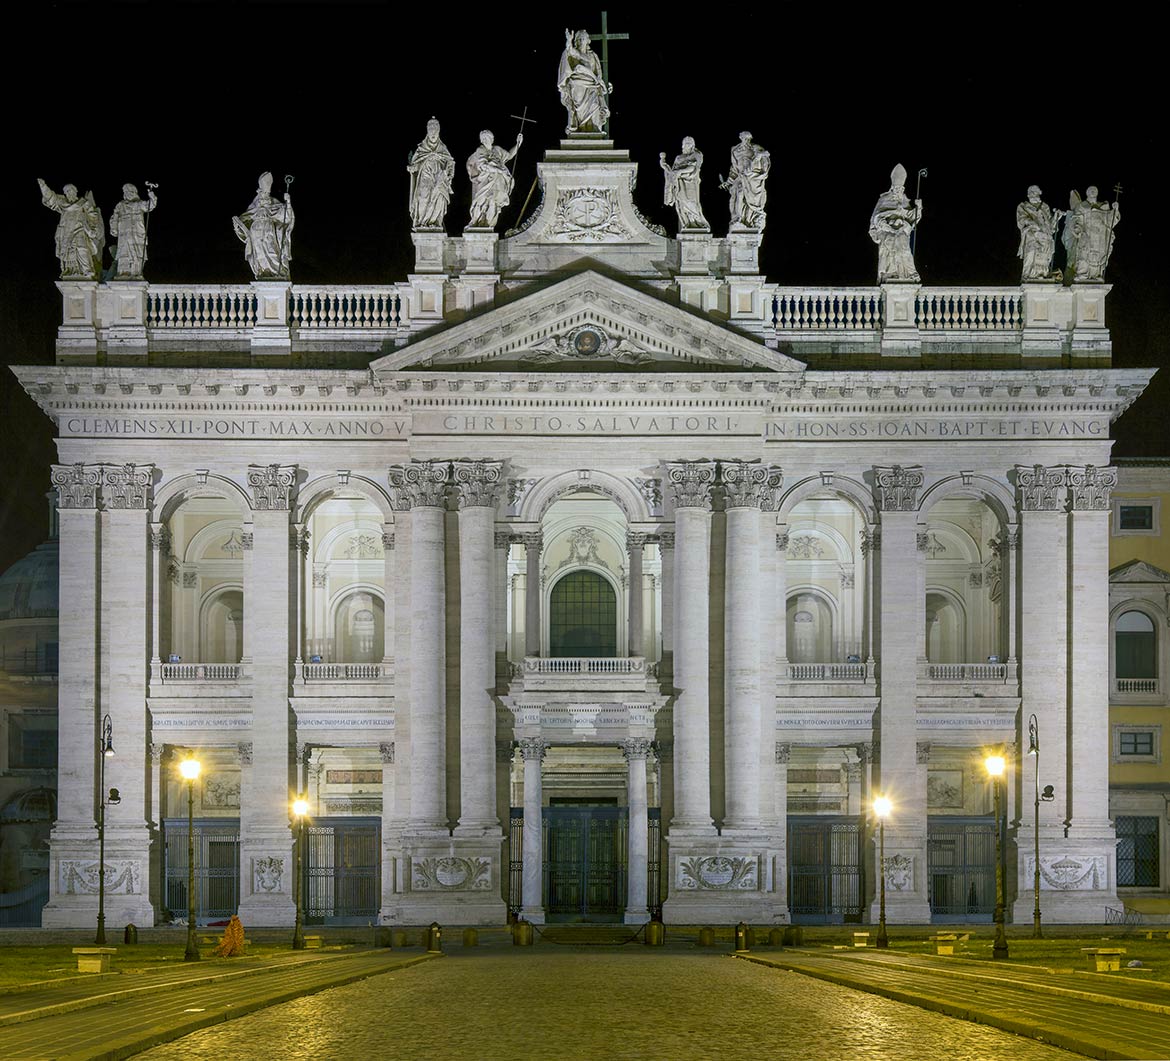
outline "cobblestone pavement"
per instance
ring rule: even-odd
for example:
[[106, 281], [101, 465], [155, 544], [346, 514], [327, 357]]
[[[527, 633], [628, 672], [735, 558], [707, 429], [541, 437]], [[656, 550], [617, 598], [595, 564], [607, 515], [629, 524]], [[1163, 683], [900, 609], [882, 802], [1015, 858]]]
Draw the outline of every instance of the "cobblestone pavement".
[[285, 1061], [391, 1057], [430, 1059], [655, 1059], [775, 1057], [817, 1061], [912, 1058], [918, 1061], [1060, 1061], [1080, 1056], [1005, 1033], [795, 974], [708, 953], [566, 948], [553, 950], [458, 952], [445, 958], [287, 1003], [189, 1036], [137, 1056], [152, 1061], [221, 1061], [225, 1058], [278, 1058]]

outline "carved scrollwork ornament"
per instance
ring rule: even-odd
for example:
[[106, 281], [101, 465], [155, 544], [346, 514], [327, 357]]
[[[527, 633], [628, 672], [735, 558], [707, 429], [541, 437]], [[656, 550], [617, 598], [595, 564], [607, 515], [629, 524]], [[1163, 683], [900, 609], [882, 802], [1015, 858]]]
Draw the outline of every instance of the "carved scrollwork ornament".
[[498, 503], [503, 485], [502, 476], [503, 461], [485, 460], [461, 460], [452, 462], [452, 473], [460, 507], [495, 507]]
[[716, 463], [712, 461], [683, 461], [667, 463], [667, 482], [676, 508], [697, 508], [711, 510], [711, 491], [716, 479]]
[[394, 551], [395, 547], [395, 531], [384, 531], [382, 535], [382, 542], [384, 550], [388, 552]]
[[156, 524], [151, 526], [150, 535], [150, 546], [153, 551], [158, 551], [163, 556], [169, 556], [170, 552], [170, 534], [168, 528], [162, 524]]
[[57, 509], [97, 509], [97, 492], [101, 479], [101, 466], [84, 464], [80, 462], [72, 465], [52, 465], [51, 482], [57, 493]]
[[631, 532], [627, 532], [626, 537], [626, 547], [628, 552], [632, 553], [636, 551], [640, 551], [647, 543], [649, 535], [644, 533]]
[[253, 494], [253, 508], [262, 511], [288, 511], [290, 504], [290, 497], [296, 476], [296, 465], [283, 466], [276, 463], [264, 466], [250, 466], [247, 473], [247, 480]]
[[1017, 467], [1017, 484], [1019, 488], [1021, 508], [1025, 511], [1060, 511], [1063, 507], [1066, 477], [1064, 468], [1035, 465], [1031, 467]]
[[638, 759], [645, 760], [650, 752], [652, 743], [649, 739], [635, 738], [629, 738], [622, 741], [621, 747], [622, 753], [627, 762]]
[[538, 555], [543, 548], [543, 537], [540, 532], [524, 533], [519, 536], [526, 550], [530, 551], [535, 550]]
[[405, 510], [417, 507], [444, 507], [449, 475], [449, 463], [425, 459], [391, 467], [389, 471], [389, 480], [395, 508]]
[[101, 491], [103, 503], [108, 510], [145, 510], [154, 470], [154, 465], [137, 465], [129, 463], [117, 467], [104, 469]]
[[896, 466], [890, 467], [874, 467], [879, 507], [882, 511], [903, 512], [916, 511], [918, 506], [918, 494], [924, 482], [924, 475], [920, 468]]
[[1108, 511], [1111, 506], [1111, 493], [1117, 484], [1117, 472], [1115, 468], [1107, 467], [1095, 467], [1090, 465], [1083, 468], [1076, 467], [1068, 469], [1067, 477], [1069, 490], [1070, 509], [1074, 511]]
[[719, 470], [727, 508], [761, 507], [770, 475], [770, 469], [758, 462], [740, 461], [719, 462]]

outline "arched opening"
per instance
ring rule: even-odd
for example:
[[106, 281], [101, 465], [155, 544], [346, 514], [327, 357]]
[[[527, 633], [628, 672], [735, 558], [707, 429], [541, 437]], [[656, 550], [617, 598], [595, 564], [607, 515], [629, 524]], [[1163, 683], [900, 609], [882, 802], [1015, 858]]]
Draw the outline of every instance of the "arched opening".
[[334, 627], [336, 634], [335, 661], [349, 663], [369, 663], [380, 662], [383, 656], [384, 636], [384, 604], [380, 596], [369, 591], [359, 590], [344, 597], [339, 603], [335, 612]]
[[1156, 628], [1152, 619], [1143, 612], [1132, 610], [1120, 614], [1115, 625], [1115, 659], [1116, 675], [1117, 679], [1136, 678], [1157, 678], [1157, 651]]
[[822, 663], [835, 661], [833, 610], [827, 601], [817, 593], [799, 592], [790, 597], [787, 602], [787, 642], [790, 661], [796, 663]]
[[550, 601], [550, 655], [556, 657], [612, 657], [617, 655], [617, 599], [615, 591], [607, 579], [593, 571], [578, 569], [565, 574], [553, 586]]
[[931, 591], [926, 594], [926, 642], [927, 660], [936, 663], [958, 663], [967, 662], [966, 655], [965, 617], [960, 603], [952, 597], [944, 593]]
[[243, 652], [243, 631], [244, 627], [243, 594], [241, 590], [232, 588], [216, 592], [203, 603], [199, 657], [201, 663], [239, 663]]

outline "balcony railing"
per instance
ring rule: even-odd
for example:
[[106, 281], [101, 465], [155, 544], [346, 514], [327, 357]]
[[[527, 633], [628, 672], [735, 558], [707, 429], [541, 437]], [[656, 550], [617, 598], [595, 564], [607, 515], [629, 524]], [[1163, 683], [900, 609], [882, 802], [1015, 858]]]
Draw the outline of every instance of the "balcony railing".
[[869, 669], [866, 663], [788, 663], [780, 667], [779, 680], [797, 682], [865, 682], [869, 676]]
[[164, 663], [157, 666], [159, 679], [164, 682], [238, 682], [242, 675], [242, 665], [238, 663]]
[[526, 657], [521, 664], [513, 665], [513, 678], [522, 681], [526, 690], [627, 689], [644, 689], [647, 681], [657, 677], [657, 664], [642, 657]]
[[1115, 695], [1139, 694], [1144, 695], [1159, 695], [1161, 691], [1161, 683], [1158, 677], [1148, 678], [1116, 678], [1113, 683]]
[[526, 674], [557, 675], [580, 674], [587, 675], [625, 675], [646, 673], [646, 660], [642, 657], [525, 657], [522, 671]]
[[353, 663], [332, 662], [328, 663], [301, 663], [296, 665], [297, 679], [306, 682], [376, 682], [390, 677], [393, 673], [393, 665], [387, 662], [369, 663]]
[[1005, 683], [1008, 678], [1008, 665], [1004, 663], [961, 663], [943, 664], [927, 663], [926, 668], [926, 678], [931, 681], [952, 682], [978, 682]]

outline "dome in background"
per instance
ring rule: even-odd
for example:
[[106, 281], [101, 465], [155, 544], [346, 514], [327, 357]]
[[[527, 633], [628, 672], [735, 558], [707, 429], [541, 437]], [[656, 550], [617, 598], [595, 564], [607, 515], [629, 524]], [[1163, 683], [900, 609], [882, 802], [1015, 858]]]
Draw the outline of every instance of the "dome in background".
[[14, 564], [0, 576], [0, 621], [17, 619], [56, 618], [58, 613], [59, 549], [58, 540], [54, 538], [39, 546]]

